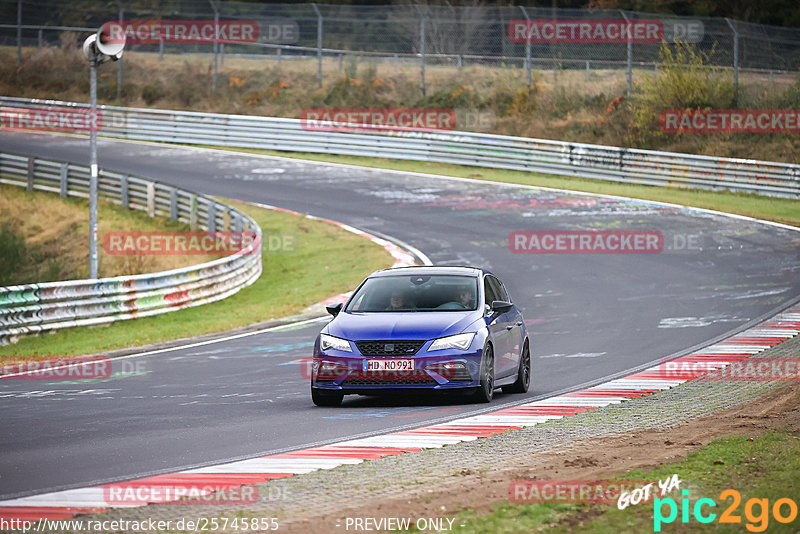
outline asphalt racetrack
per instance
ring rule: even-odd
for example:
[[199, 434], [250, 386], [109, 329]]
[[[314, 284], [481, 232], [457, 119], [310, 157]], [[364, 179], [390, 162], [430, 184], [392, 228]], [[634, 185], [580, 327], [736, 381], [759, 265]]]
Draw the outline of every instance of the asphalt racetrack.
[[[207, 194], [265, 203], [335, 220], [404, 241], [424, 252], [435, 264], [483, 266], [499, 274], [524, 312], [532, 339], [533, 382], [528, 395], [497, 394], [491, 408], [595, 382], [691, 348], [742, 327], [800, 296], [800, 233], [775, 226], [687, 209], [475, 181], [439, 179], [425, 176], [161, 145], [99, 140], [99, 167], [162, 181]], [[0, 437], [0, 499], [125, 479], [254, 456], [457, 417], [488, 407], [457, 399], [408, 398], [399, 400], [349, 396], [340, 408], [313, 407], [300, 359], [309, 357], [314, 338], [325, 322], [317, 321], [289, 328], [115, 361], [115, 370], [125, 373], [101, 383], [12, 380], [0, 381], [0, 405], [3, 429]], [[508, 248], [509, 233], [522, 230], [632, 230], [661, 232], [664, 250], [656, 254], [518, 254]], [[0, 150], [86, 164], [88, 160], [88, 141], [80, 137], [1, 134]]]

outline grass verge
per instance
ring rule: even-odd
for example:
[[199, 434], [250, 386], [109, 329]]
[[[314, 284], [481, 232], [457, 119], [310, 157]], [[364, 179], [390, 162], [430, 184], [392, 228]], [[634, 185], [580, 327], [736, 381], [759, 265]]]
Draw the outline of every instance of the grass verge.
[[696, 189], [683, 189], [643, 185], [621, 184], [588, 179], [559, 176], [530, 172], [462, 166], [442, 163], [418, 162], [380, 158], [293, 152], [292, 153], [269, 150], [207, 146], [207, 148], [325, 162], [389, 169], [407, 172], [417, 172], [543, 187], [555, 188], [671, 203], [732, 213], [800, 227], [800, 203], [793, 199], [764, 197], [759, 195], [721, 191], [708, 191]]
[[0, 348], [0, 359], [39, 358], [88, 354], [222, 331], [300, 312], [306, 307], [332, 295], [352, 289], [361, 279], [374, 270], [390, 266], [393, 260], [386, 251], [367, 240], [328, 223], [307, 219], [301, 216], [250, 206], [237, 201], [221, 199], [253, 217], [266, 234], [289, 234], [295, 236], [294, 251], [274, 252], [262, 251], [263, 273], [257, 282], [234, 295], [219, 302], [157, 316], [115, 323], [106, 326], [72, 328], [41, 336], [23, 338], [16, 344]]
[[[26, 192], [24, 188], [2, 184], [0, 190], [0, 286], [88, 278], [89, 201], [81, 198], [62, 198], [56, 194], [40, 191]], [[106, 277], [162, 271], [210, 261], [218, 256], [207, 255], [155, 255], [108, 255], [103, 248], [103, 237], [107, 232], [136, 231], [189, 231], [189, 225], [162, 217], [149, 218], [144, 211], [123, 209], [109, 201], [101, 199], [98, 205], [98, 236], [99, 276]]]
[[[664, 480], [677, 473], [681, 481], [681, 490], [689, 490], [688, 521], [682, 522], [681, 494], [676, 490], [666, 495], [676, 501], [678, 514], [672, 523], [661, 525], [661, 532], [760, 532], [767, 528], [766, 532], [797, 532], [800, 521], [797, 517], [788, 524], [779, 523], [772, 513], [776, 500], [787, 498], [797, 504], [800, 487], [797, 476], [800, 471], [800, 437], [781, 432], [772, 432], [759, 437], [735, 436], [716, 440], [677, 463], [664, 464], [653, 470], [628, 472], [615, 480], [649, 481]], [[454, 525], [466, 525], [458, 531], [464, 533], [536, 532], [544, 530], [558, 534], [579, 531], [583, 534], [654, 532], [654, 504], [652, 500], [619, 510], [616, 505], [556, 504], [515, 504], [508, 502], [496, 505], [487, 515], [470, 510], [461, 511], [456, 517]], [[699, 498], [711, 498], [717, 505], [713, 508], [703, 505], [702, 515], [716, 514], [715, 520], [707, 524], [700, 523], [693, 514], [694, 506]], [[728, 489], [737, 490], [742, 498], [730, 515], [739, 522], [721, 524], [719, 520], [723, 512], [734, 505], [734, 497], [721, 498], [719, 494]], [[767, 511], [757, 504], [747, 504], [750, 499], [769, 499]], [[781, 513], [784, 517], [790, 516], [790, 505], [783, 503]], [[663, 515], [668, 516], [668, 505], [662, 505]]]

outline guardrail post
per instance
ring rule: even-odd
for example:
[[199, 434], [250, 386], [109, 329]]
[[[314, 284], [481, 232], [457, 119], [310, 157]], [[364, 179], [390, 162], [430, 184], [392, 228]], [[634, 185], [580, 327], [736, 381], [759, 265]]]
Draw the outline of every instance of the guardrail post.
[[170, 194], [170, 216], [171, 220], [178, 220], [178, 201], [177, 188], [172, 187]]
[[68, 163], [62, 163], [60, 167], [60, 197], [68, 197]]
[[[532, 81], [531, 48], [531, 44], [530, 39], [526, 39], [526, 57], [525, 61], [526, 77], [526, 82], [529, 91], [531, 86]], [[531, 20], [524, 6], [519, 6], [527, 22]]]
[[725, 19], [733, 33], [733, 60], [734, 82], [734, 105], [738, 104], [739, 74], [739, 35], [735, 26], [731, 20], [726, 17]]
[[147, 199], [147, 209], [149, 217], [153, 218], [155, 215], [155, 182], [148, 182], [146, 187]]
[[207, 211], [207, 232], [216, 232], [216, 220], [215, 205], [212, 201], [208, 206]]
[[317, 74], [318, 88], [322, 88], [322, 51], [323, 29], [323, 16], [316, 3], [312, 3], [311, 5], [315, 11], [317, 16], [317, 64]]
[[129, 198], [128, 179], [128, 175], [123, 175], [120, 182], [121, 200], [121, 207], [128, 209], [129, 207]]
[[33, 191], [34, 181], [35, 157], [28, 157], [27, 168], [27, 185], [26, 189], [29, 193]]
[[190, 213], [189, 220], [190, 228], [193, 232], [197, 230], [198, 222], [198, 203], [196, 195], [192, 194], [190, 201]]
[[230, 231], [231, 225], [230, 209], [226, 209], [224, 212], [223, 217], [223, 231]]
[[242, 232], [242, 220], [241, 216], [237, 213], [234, 212], [233, 221], [233, 231], [236, 232]]

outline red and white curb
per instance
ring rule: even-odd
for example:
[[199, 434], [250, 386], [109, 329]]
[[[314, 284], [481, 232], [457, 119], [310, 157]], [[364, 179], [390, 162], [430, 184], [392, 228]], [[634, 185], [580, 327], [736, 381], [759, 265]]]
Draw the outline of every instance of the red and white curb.
[[[182, 496], [210, 495], [220, 491], [348, 464], [469, 441], [557, 419], [662, 391], [702, 375], [712, 368], [721, 368], [759, 353], [800, 333], [800, 304], [755, 326], [693, 353], [669, 361], [674, 364], [703, 362], [702, 369], [689, 376], [683, 371], [679, 379], [662, 364], [599, 385], [549, 398], [439, 424], [364, 438], [343, 441], [333, 444], [110, 484], [48, 493], [0, 502], [0, 518], [32, 521], [70, 518], [79, 514], [100, 513], [112, 508], [128, 508], [150, 504], [165, 504], [176, 501]], [[108, 499], [110, 487], [117, 492], [145, 488], [147, 497], [133, 504]]]

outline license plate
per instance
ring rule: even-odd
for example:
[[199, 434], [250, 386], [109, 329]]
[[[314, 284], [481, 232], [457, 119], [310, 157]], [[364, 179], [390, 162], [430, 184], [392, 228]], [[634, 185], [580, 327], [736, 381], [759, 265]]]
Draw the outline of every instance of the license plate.
[[379, 360], [363, 360], [363, 371], [410, 371], [414, 369], [414, 359], [383, 359]]

